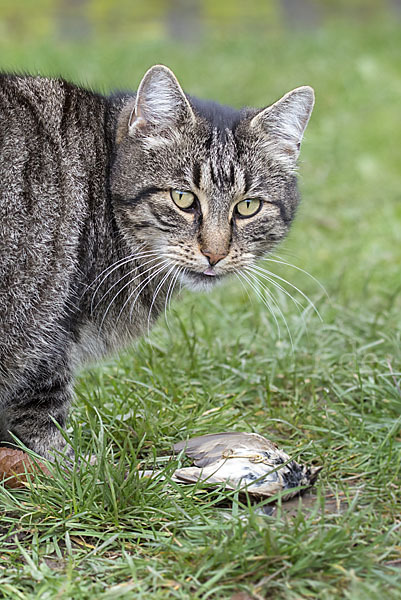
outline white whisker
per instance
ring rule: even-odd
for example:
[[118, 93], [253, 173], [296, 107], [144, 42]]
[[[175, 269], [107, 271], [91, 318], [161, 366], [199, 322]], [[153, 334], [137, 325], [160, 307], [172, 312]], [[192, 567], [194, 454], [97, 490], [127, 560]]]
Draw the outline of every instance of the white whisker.
[[154, 304], [159, 293], [163, 285], [170, 275], [174, 270], [176, 268], [173, 264], [163, 277], [156, 287], [154, 292], [148, 314], [148, 319], [147, 323], [148, 333], [149, 335], [150, 330], [150, 326], [151, 314]]
[[166, 259], [163, 262], [156, 266], [156, 268], [159, 267], [155, 272], [149, 274], [145, 280], [139, 284], [135, 288], [128, 297], [121, 310], [117, 318], [118, 321], [125, 307], [128, 303], [135, 292], [139, 287], [139, 290], [136, 295], [132, 303], [130, 310], [129, 317], [131, 321], [132, 318], [133, 310], [138, 299], [143, 290], [148, 286], [150, 282], [170, 264], [170, 261]]
[[167, 314], [167, 310], [170, 309], [170, 303], [173, 295], [174, 289], [175, 286], [178, 280], [179, 274], [183, 271], [184, 267], [182, 266], [177, 269], [176, 273], [174, 273], [171, 281], [168, 288], [167, 293], [165, 300], [165, 304], [164, 311], [166, 323], [169, 328], [169, 326]]
[[308, 303], [317, 315], [322, 322], [323, 320], [318, 310], [310, 298], [303, 292], [293, 284], [288, 281], [282, 277], [268, 270], [258, 266], [254, 265], [252, 268], [255, 270], [277, 279], [288, 285], [298, 292]]
[[[112, 305], [116, 299], [124, 289], [131, 285], [133, 281], [143, 274], [139, 274], [131, 280], [124, 285], [113, 297], [108, 306], [102, 318], [100, 325], [100, 329], [101, 329], [108, 313]], [[144, 281], [141, 281], [130, 294], [124, 304], [117, 317], [116, 322], [117, 323], [126, 305], [131, 297], [135, 292], [141, 285]], [[161, 263], [160, 262], [156, 265], [152, 265], [146, 272], [151, 271], [158, 268], [160, 265], [169, 262], [166, 260]], [[151, 273], [145, 279], [145, 283], [152, 277], [153, 273]], [[156, 273], [164, 268], [163, 265]]]
[[108, 277], [117, 269], [129, 263], [142, 258], [150, 256], [156, 256], [159, 254], [156, 252], [148, 252], [144, 253], [135, 254], [131, 255], [114, 263], [104, 270], [102, 272], [92, 283], [91, 286], [104, 274], [105, 274], [103, 278], [97, 286], [92, 296], [91, 304], [90, 309], [92, 314], [94, 310], [93, 305], [97, 294], [100, 288]]
[[[106, 291], [100, 299], [93, 308], [91, 303], [91, 312], [93, 313], [101, 303], [106, 296], [110, 293], [113, 288], [117, 285], [124, 279], [144, 266], [159, 259], [160, 256], [159, 253], [155, 253], [156, 257], [144, 262], [140, 265], [138, 265], [133, 269], [129, 271], [124, 275], [116, 282], [109, 288]], [[149, 271], [152, 267], [149, 268], [139, 274], [139, 276]], [[131, 280], [131, 282], [137, 278], [135, 277]], [[103, 283], [104, 279], [102, 282]]]
[[289, 262], [284, 260], [279, 256], [275, 254], [276, 258], [264, 257], [262, 260], [284, 265], [292, 268], [303, 273], [313, 280], [321, 289], [328, 298], [328, 293], [320, 281], [307, 271]]
[[246, 272], [252, 272], [257, 275], [257, 278], [261, 278], [267, 281], [290, 298], [294, 303], [301, 315], [301, 308], [303, 312], [306, 308], [295, 298], [282, 286], [277, 282], [270, 277], [265, 274], [263, 274], [256, 270], [254, 266], [250, 267], [245, 267]]
[[[183, 285], [183, 277], [180, 277], [180, 281], [179, 292], [177, 293], [181, 293]], [[188, 270], [186, 269], [188, 268], [184, 267], [181, 273], [181, 275], [185, 276], [185, 272]]]
[[247, 295], [251, 303], [253, 302], [252, 298], [248, 290], [248, 289], [243, 282], [239, 275], [239, 270], [235, 268], [234, 273]]
[[[261, 292], [258, 286], [261, 283], [257, 280], [254, 284], [254, 278], [250, 279], [243, 271], [238, 271], [238, 273], [248, 284], [251, 287], [262, 302], [268, 309], [272, 316], [275, 322], [277, 329], [279, 340], [281, 337], [281, 333], [279, 324], [270, 304], [265, 297]], [[271, 299], [271, 295], [269, 294], [269, 299]]]
[[[280, 316], [283, 321], [287, 331], [290, 340], [292, 351], [294, 351], [294, 345], [292, 335], [290, 330], [286, 319], [281, 309], [276, 300], [269, 290], [260, 281], [252, 272], [248, 272], [249, 277], [251, 277], [253, 282], [259, 284], [262, 288], [264, 292], [269, 298], [273, 304], [276, 308]], [[280, 336], [280, 331], [277, 319], [274, 314], [270, 305], [265, 302], [269, 309], [275, 321], [278, 328], [279, 338]], [[264, 298], [256, 288], [252, 286], [254, 290], [258, 292], [259, 298], [260, 296], [263, 302]], [[243, 271], [240, 275], [244, 276]], [[248, 283], [250, 283], [249, 280], [248, 278]]]
[[95, 277], [95, 279], [89, 284], [88, 285], [83, 295], [88, 292], [90, 288], [94, 285], [99, 278], [110, 269], [111, 269], [115, 266], [117, 266], [121, 263], [126, 262], [124, 261], [129, 260], [137, 255], [139, 249], [143, 247], [145, 243], [142, 243], [137, 247], [133, 253], [116, 261], [101, 271], [101, 273]]
[[[130, 254], [132, 255], [127, 256], [116, 261], [101, 271], [101, 273], [95, 277], [95, 278], [87, 287], [85, 291], [82, 296], [83, 297], [98, 280], [98, 279], [102, 277], [103, 274], [107, 273], [110, 269], [117, 268], [121, 265], [132, 260], [133, 260], [136, 255], [134, 254]], [[96, 295], [98, 287], [93, 294]]]

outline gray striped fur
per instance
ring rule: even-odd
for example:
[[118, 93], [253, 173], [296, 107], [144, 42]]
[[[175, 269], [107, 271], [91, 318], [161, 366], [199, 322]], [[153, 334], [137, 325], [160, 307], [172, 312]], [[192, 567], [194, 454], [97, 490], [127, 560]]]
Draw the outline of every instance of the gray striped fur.
[[[52, 419], [64, 427], [71, 398], [74, 371], [87, 360], [101, 357], [142, 334], [163, 308], [173, 276], [192, 289], [209, 288], [221, 278], [261, 257], [286, 235], [298, 204], [295, 171], [299, 145], [313, 105], [312, 88], [299, 88], [268, 109], [245, 109], [238, 111], [185, 96], [171, 71], [159, 65], [149, 70], [136, 93], [105, 97], [58, 79], [4, 74], [0, 77], [0, 442], [10, 441], [10, 431], [43, 457], [63, 447], [63, 440]], [[262, 208], [256, 216], [246, 219], [236, 218], [234, 204], [245, 198], [262, 198]], [[185, 212], [176, 206], [170, 196], [170, 189], [191, 191], [198, 198], [195, 210]], [[201, 250], [226, 256], [213, 266]], [[155, 275], [146, 286], [146, 276]], [[156, 274], [158, 264], [166, 268]], [[202, 274], [210, 268], [214, 276]], [[160, 284], [170, 268], [170, 275]]]

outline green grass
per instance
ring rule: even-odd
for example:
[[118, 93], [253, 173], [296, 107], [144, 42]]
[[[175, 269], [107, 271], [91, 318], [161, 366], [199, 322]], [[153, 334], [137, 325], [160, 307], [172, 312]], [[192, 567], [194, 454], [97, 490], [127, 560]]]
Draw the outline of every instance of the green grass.
[[[56, 465], [53, 476], [21, 492], [0, 488], [0, 597], [52, 599], [173, 598], [225, 599], [242, 590], [251, 598], [359, 600], [401, 597], [401, 571], [394, 561], [401, 559], [401, 409], [401, 271], [401, 120], [401, 65], [398, 52], [401, 37], [399, 26], [379, 23], [373, 28], [338, 26], [291, 36], [278, 33], [263, 39], [211, 40], [191, 48], [165, 42], [95, 42], [89, 47], [52, 46], [44, 42], [33, 48], [0, 44], [2, 67], [62, 74], [101, 89], [135, 87], [147, 66], [161, 61], [171, 66], [190, 92], [234, 104], [265, 105], [297, 85], [307, 83], [316, 87], [317, 103], [302, 150], [300, 170], [303, 202], [290, 237], [278, 254], [316, 277], [327, 290], [327, 297], [313, 279], [295, 269], [273, 263], [265, 264], [312, 298], [322, 316], [322, 323], [299, 294], [293, 294], [306, 307], [302, 312], [283, 294], [276, 293], [293, 341], [279, 315], [280, 335], [271, 316], [253, 293], [250, 299], [234, 280], [206, 297], [187, 293], [173, 305], [168, 325], [162, 319], [148, 340], [141, 340], [134, 350], [80, 375], [68, 433], [78, 453], [96, 452], [100, 460], [96, 466], [82, 466], [67, 474]], [[316, 502], [289, 513], [279, 507], [272, 517], [263, 516], [256, 506], [242, 505], [235, 493], [137, 478], [136, 466], [153, 465], [185, 436], [234, 429], [263, 433], [303, 461], [324, 466], [316, 488]], [[165, 466], [167, 475], [175, 468], [175, 463]]]

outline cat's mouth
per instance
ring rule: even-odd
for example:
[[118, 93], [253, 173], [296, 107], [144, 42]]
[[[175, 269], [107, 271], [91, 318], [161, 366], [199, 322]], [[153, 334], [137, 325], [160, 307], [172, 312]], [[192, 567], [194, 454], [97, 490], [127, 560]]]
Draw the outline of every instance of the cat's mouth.
[[208, 267], [204, 272], [190, 271], [186, 273], [191, 277], [192, 277], [198, 281], [205, 281], [210, 283], [211, 284], [215, 283], [218, 280], [222, 278], [222, 275], [217, 274], [212, 267]]
[[197, 290], [204, 289], [209, 289], [224, 278], [224, 275], [218, 274], [214, 271], [213, 267], [209, 267], [202, 272], [191, 270], [186, 270], [184, 275], [182, 277], [183, 281], [188, 287]]
[[218, 276], [213, 267], [208, 267], [203, 273], [203, 275], [207, 276], [211, 276], [214, 277]]

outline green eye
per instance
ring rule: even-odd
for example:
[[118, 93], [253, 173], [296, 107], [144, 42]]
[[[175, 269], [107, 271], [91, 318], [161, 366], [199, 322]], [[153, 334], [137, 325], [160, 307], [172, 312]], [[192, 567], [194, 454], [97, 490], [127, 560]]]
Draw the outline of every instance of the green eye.
[[195, 202], [196, 196], [192, 193], [179, 190], [174, 190], [170, 190], [170, 195], [175, 204], [180, 208], [185, 210], [191, 208]]
[[235, 209], [237, 213], [240, 217], [249, 217], [254, 215], [261, 209], [262, 201], [258, 199], [247, 199], [240, 202], [236, 205]]

